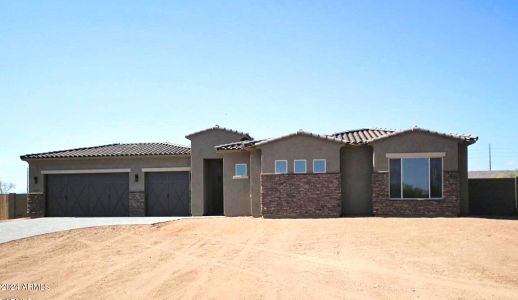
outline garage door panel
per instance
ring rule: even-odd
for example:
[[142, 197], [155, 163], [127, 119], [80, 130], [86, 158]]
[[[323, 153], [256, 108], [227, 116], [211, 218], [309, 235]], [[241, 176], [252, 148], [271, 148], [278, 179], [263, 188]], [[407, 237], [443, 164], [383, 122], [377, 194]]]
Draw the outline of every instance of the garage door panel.
[[129, 216], [128, 193], [129, 179], [127, 173], [115, 173], [113, 174], [81, 174], [59, 175], [47, 175], [47, 200], [48, 216], [69, 216], [76, 217], [99, 216]]
[[80, 217], [89, 215], [88, 194], [88, 183], [85, 181], [88, 179], [83, 176], [79, 175], [77, 178], [72, 176], [72, 177], [68, 179], [67, 186], [67, 193], [65, 196], [65, 211], [69, 214]]
[[189, 176], [189, 172], [158, 172], [156, 173], [146, 173], [146, 213], [150, 216], [186, 216], [190, 215], [190, 199]]
[[172, 174], [171, 179], [174, 182], [176, 182], [176, 184], [170, 186], [169, 193], [175, 199], [179, 199], [179, 201], [171, 201], [170, 204], [172, 206], [171, 209], [181, 215], [188, 215], [190, 212], [190, 201], [186, 201], [183, 199], [190, 199], [189, 182], [189, 177], [182, 174]]
[[52, 184], [49, 182], [47, 194], [53, 195], [53, 201], [48, 202], [48, 212], [52, 211], [55, 216], [64, 216], [66, 213], [66, 203], [65, 199], [67, 187], [65, 183], [55, 182], [49, 177], [49, 181], [52, 181]]
[[108, 209], [111, 215], [118, 216], [124, 216], [129, 214], [128, 189], [128, 185], [118, 182], [113, 182], [108, 188], [109, 190], [107, 203], [109, 204]]

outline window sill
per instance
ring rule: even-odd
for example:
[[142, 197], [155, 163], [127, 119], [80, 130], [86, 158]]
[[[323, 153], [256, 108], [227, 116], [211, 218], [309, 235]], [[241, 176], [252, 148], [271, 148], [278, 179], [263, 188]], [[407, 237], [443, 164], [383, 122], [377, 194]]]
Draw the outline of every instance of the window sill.
[[247, 179], [250, 177], [246, 176], [233, 176], [233, 179]]
[[445, 199], [443, 198], [389, 198], [389, 200], [394, 201], [440, 201]]

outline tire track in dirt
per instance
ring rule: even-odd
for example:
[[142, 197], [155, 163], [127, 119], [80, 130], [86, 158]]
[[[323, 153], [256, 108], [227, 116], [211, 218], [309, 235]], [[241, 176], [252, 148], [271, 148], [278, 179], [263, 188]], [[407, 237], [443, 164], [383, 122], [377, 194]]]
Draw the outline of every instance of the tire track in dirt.
[[[150, 283], [145, 279], [150, 277], [150, 273], [153, 269], [153, 265], [156, 261], [149, 262], [145, 261], [131, 260], [125, 263], [121, 263], [105, 270], [99, 276], [95, 276], [89, 280], [89, 284], [84, 286], [80, 291], [71, 291], [59, 296], [62, 297], [67, 298], [71, 296], [86, 296], [90, 294], [93, 287], [106, 286], [107, 288], [103, 290], [110, 290], [109, 286], [110, 284], [109, 280], [103, 283], [101, 282], [105, 279], [115, 277], [112, 275], [118, 272], [128, 273], [130, 269], [135, 272], [143, 274], [141, 279], [144, 281], [137, 281], [140, 279], [134, 279], [130, 281], [142, 286], [142, 282]], [[139, 249], [144, 249], [137, 254], [140, 257], [144, 257], [159, 250], [162, 253], [170, 253], [171, 249], [161, 245], [168, 245], [171, 241], [163, 238], [167, 236], [167, 232], [155, 234], [150, 240], [151, 236], [143, 240], [141, 236], [136, 234], [129, 235], [133, 238], [136, 238], [135, 243], [140, 246]], [[197, 249], [197, 247], [204, 244], [209, 240], [210, 236], [207, 236], [206, 238], [192, 242], [187, 248], [193, 251]], [[212, 234], [216, 234], [221, 230], [217, 228], [212, 231]], [[159, 242], [150, 246], [149, 242]], [[184, 261], [184, 265], [188, 264], [188, 261]], [[102, 293], [97, 293], [97, 295], [102, 296]], [[121, 285], [118, 283], [113, 283], [116, 285]]]
[[[394, 276], [404, 281], [409, 281], [415, 278], [417, 275], [411, 273], [401, 274], [395, 274], [393, 269], [384, 268], [368, 260], [361, 261], [361, 264], [355, 263], [347, 263], [343, 261], [332, 260], [313, 256], [288, 252], [280, 250], [276, 250], [257, 246], [249, 246], [253, 249], [298, 259], [319, 266], [323, 266], [334, 269], [345, 269], [359, 273], [368, 273], [372, 275], [381, 277], [383, 275], [387, 277]], [[433, 275], [426, 275], [420, 274], [419, 277], [427, 284], [433, 284], [437, 286], [447, 286], [451, 288], [459, 288], [458, 285], [467, 290], [479, 290], [482, 292], [487, 288], [496, 289], [498, 285], [486, 283], [482, 285], [473, 286], [473, 280], [465, 280], [457, 278], [449, 278], [450, 280], [446, 281]], [[311, 280], [304, 283], [311, 284], [315, 283]], [[518, 288], [514, 286], [510, 286], [508, 287], [518, 290]], [[246, 246], [238, 243], [233, 246], [237, 246]], [[221, 242], [224, 242], [222, 240], [216, 239]]]

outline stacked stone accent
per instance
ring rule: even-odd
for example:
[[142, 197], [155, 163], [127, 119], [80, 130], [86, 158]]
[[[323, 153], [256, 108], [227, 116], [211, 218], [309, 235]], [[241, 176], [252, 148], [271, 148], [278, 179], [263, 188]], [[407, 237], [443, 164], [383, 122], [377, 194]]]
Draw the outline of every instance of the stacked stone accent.
[[46, 211], [45, 195], [42, 193], [31, 193], [27, 194], [27, 216], [32, 218], [45, 217]]
[[389, 172], [380, 172], [372, 174], [373, 210], [374, 215], [379, 216], [415, 216], [438, 217], [452, 217], [460, 215], [460, 184], [459, 173], [455, 171], [445, 171], [443, 174], [443, 198], [439, 200], [393, 200], [389, 199]]
[[341, 215], [341, 175], [334, 173], [328, 173], [324, 174], [261, 174], [261, 207], [263, 217], [337, 217]]
[[132, 216], [145, 216], [145, 192], [143, 191], [130, 191], [129, 194], [129, 215]]

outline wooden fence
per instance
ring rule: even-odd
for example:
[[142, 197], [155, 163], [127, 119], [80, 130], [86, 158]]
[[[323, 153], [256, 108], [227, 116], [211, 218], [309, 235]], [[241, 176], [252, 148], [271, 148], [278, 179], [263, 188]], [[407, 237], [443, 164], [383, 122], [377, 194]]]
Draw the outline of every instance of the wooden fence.
[[27, 216], [27, 194], [18, 194], [12, 193], [10, 194], [0, 194], [0, 220], [4, 220], [18, 218], [22, 218]]
[[9, 218], [9, 199], [8, 195], [7, 195], [3, 194], [5, 195], [0, 195], [0, 220], [5, 220]]

